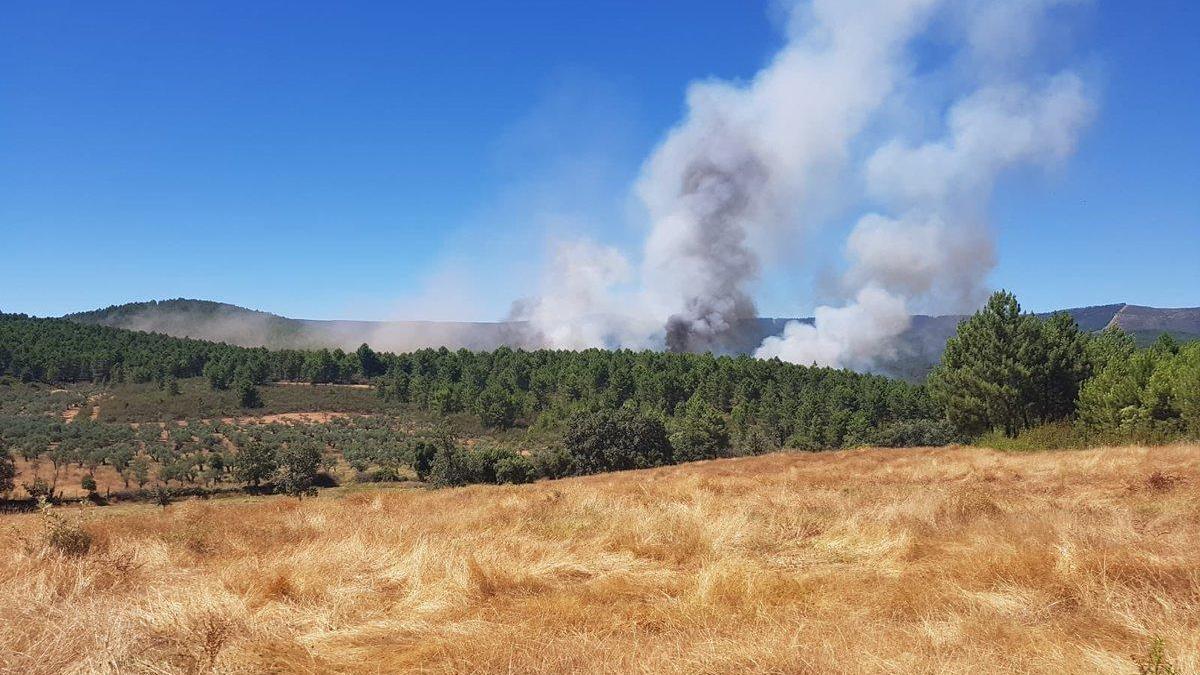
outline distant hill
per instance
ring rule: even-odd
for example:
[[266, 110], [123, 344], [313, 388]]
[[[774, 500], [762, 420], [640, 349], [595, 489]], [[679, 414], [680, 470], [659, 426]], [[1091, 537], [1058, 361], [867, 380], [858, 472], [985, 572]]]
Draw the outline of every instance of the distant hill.
[[[224, 303], [202, 300], [178, 299], [124, 304], [65, 316], [79, 322], [225, 342], [241, 346], [283, 348], [339, 347], [350, 351], [365, 341], [380, 350], [403, 351], [427, 347], [465, 348], [475, 350], [491, 349], [501, 345], [533, 347], [523, 322], [355, 321], [294, 319]], [[1148, 344], [1165, 331], [1182, 341], [1200, 339], [1200, 308], [1165, 309], [1117, 303], [1108, 305], [1067, 309], [1084, 331], [1095, 332], [1115, 324], [1135, 336], [1140, 344]], [[939, 359], [946, 341], [965, 315], [917, 316], [903, 336], [897, 358], [881, 365], [882, 372], [914, 381], [922, 378]], [[751, 353], [766, 336], [779, 334], [790, 320], [812, 323], [812, 318], [763, 318], [748, 320], [739, 327], [733, 347], [734, 353]]]
[[296, 348], [340, 347], [349, 351], [366, 342], [379, 349], [401, 351], [430, 347], [466, 348], [476, 350], [491, 349], [503, 344], [523, 347], [521, 322], [367, 321], [295, 319], [225, 303], [188, 299], [167, 300], [130, 303], [66, 315], [62, 318], [80, 322], [216, 341], [247, 347]]
[[1140, 344], [1149, 344], [1165, 331], [1181, 341], [1190, 341], [1200, 339], [1200, 308], [1188, 308], [1166, 309], [1125, 304], [1121, 305], [1108, 324], [1118, 326], [1138, 339]]

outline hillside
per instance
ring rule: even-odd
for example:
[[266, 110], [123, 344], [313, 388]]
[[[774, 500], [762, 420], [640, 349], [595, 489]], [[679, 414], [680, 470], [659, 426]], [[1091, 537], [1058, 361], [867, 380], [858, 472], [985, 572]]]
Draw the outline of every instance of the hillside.
[[315, 499], [259, 498], [65, 512], [94, 536], [96, 550], [72, 558], [43, 545], [38, 515], [10, 516], [0, 541], [0, 671], [36, 675], [64, 672], [293, 672], [316, 673], [447, 672], [880, 673], [985, 672], [1136, 673], [1158, 639], [1174, 673], [1200, 673], [1199, 539], [1195, 525], [1200, 447], [1176, 446], [1014, 454], [967, 448], [776, 454], [524, 485], [440, 490], [328, 491]]
[[1125, 304], [1110, 318], [1109, 325], [1118, 326], [1135, 336], [1142, 345], [1156, 339], [1162, 332], [1168, 332], [1181, 341], [1188, 341], [1200, 339], [1200, 308], [1165, 309]]
[[246, 347], [303, 348], [337, 347], [349, 351], [366, 342], [379, 349], [402, 351], [431, 347], [466, 348], [476, 350], [493, 349], [499, 345], [526, 346], [521, 334], [519, 322], [358, 321], [294, 319], [224, 303], [202, 300], [175, 299], [130, 303], [90, 311], [68, 314], [64, 318], [80, 322], [222, 342]]
[[[522, 322], [352, 321], [294, 319], [223, 303], [199, 300], [177, 299], [124, 304], [65, 316], [74, 321], [224, 342], [236, 345], [281, 348], [339, 347], [349, 352], [365, 342], [377, 349], [400, 351], [443, 346], [453, 349], [487, 350], [500, 346], [536, 347]], [[1200, 308], [1165, 309], [1119, 304], [1067, 309], [1084, 330], [1094, 332], [1115, 324], [1132, 333], [1143, 346], [1165, 331], [1182, 340], [1200, 339]], [[880, 366], [883, 373], [914, 380], [923, 378], [940, 357], [942, 349], [964, 315], [929, 316], [917, 315], [902, 337], [898, 357]], [[788, 321], [812, 322], [812, 318], [782, 318], [751, 319], [738, 328], [733, 352], [750, 354], [767, 336], [779, 334]]]

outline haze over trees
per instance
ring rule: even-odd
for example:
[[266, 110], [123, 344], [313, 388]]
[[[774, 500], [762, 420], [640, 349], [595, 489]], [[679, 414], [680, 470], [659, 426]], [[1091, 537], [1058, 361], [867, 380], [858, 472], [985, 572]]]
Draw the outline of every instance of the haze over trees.
[[[359, 480], [402, 480], [409, 477], [439, 485], [491, 482], [511, 483], [791, 449], [810, 451], [869, 445], [900, 447], [1046, 434], [1046, 444], [1160, 442], [1200, 436], [1200, 343], [1180, 344], [1166, 335], [1144, 350], [1119, 329], [1087, 334], [1066, 313], [1042, 317], [1023, 313], [1014, 295], [999, 291], [978, 313], [961, 323], [926, 385], [872, 375], [743, 357], [591, 349], [578, 351], [496, 349], [484, 352], [425, 349], [403, 354], [377, 352], [365, 344], [354, 351], [247, 348], [49, 319], [0, 314], [0, 493], [23, 487], [28, 495], [56, 496], [73, 470], [72, 484], [94, 485], [98, 469], [110, 466], [127, 489], [207, 490], [229, 485], [307, 496], [337, 461], [351, 466]], [[340, 406], [349, 413], [378, 415], [297, 428], [274, 424], [245, 428], [197, 419], [312, 409], [311, 405]], [[65, 407], [92, 409], [78, 387], [104, 393], [96, 422], [84, 415], [67, 424], [57, 418]], [[18, 477], [14, 456], [49, 469], [35, 480]], [[373, 388], [275, 386], [277, 382], [369, 384]], [[131, 426], [147, 419], [189, 419], [188, 427]]]
[[235, 386], [246, 408], [256, 403], [247, 386], [277, 381], [340, 382], [366, 381], [370, 371], [383, 399], [447, 414], [466, 412], [478, 416], [486, 427], [504, 429], [519, 422], [557, 430], [574, 410], [631, 407], [670, 418], [692, 398], [729, 417], [731, 437], [736, 441], [754, 428], [778, 447], [787, 443], [813, 450], [869, 442], [888, 445], [891, 436], [921, 429], [936, 437], [940, 430], [930, 425], [935, 409], [922, 386], [876, 376], [741, 357], [602, 350], [569, 351], [500, 349], [482, 352], [425, 349], [405, 354], [376, 353], [365, 345], [356, 352], [252, 349], [49, 319], [4, 315], [0, 323], [0, 371], [25, 381], [119, 383], [126, 382], [164, 382], [169, 378], [204, 377], [215, 391]]

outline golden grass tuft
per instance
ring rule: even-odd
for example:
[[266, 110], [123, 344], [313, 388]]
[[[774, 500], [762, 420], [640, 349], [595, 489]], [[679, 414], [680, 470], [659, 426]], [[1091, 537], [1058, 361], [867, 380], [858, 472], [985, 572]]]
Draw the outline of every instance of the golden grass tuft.
[[302, 501], [273, 498], [86, 509], [83, 526], [98, 544], [82, 555], [64, 555], [39, 539], [44, 515], [9, 516], [0, 532], [0, 673], [200, 673], [567, 672], [838, 673], [978, 672], [1137, 673], [1154, 651], [1179, 674], [1200, 671], [1200, 446], [1176, 446], [1014, 454], [971, 448], [848, 451], [818, 454], [778, 454], [518, 486], [367, 492]]

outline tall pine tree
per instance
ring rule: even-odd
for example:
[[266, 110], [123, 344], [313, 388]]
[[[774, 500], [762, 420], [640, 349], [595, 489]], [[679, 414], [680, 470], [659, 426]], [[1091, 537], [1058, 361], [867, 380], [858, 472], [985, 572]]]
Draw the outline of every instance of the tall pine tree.
[[993, 294], [984, 308], [959, 325], [957, 334], [948, 341], [941, 363], [929, 377], [930, 392], [944, 410], [950, 422], [963, 432], [975, 434], [998, 428], [1012, 438], [1025, 428], [1040, 423], [1068, 418], [1072, 415], [1081, 382], [1088, 377], [1087, 338], [1068, 314], [1057, 314], [1044, 322], [1030, 314], [1023, 314], [1015, 296], [1004, 290]]

